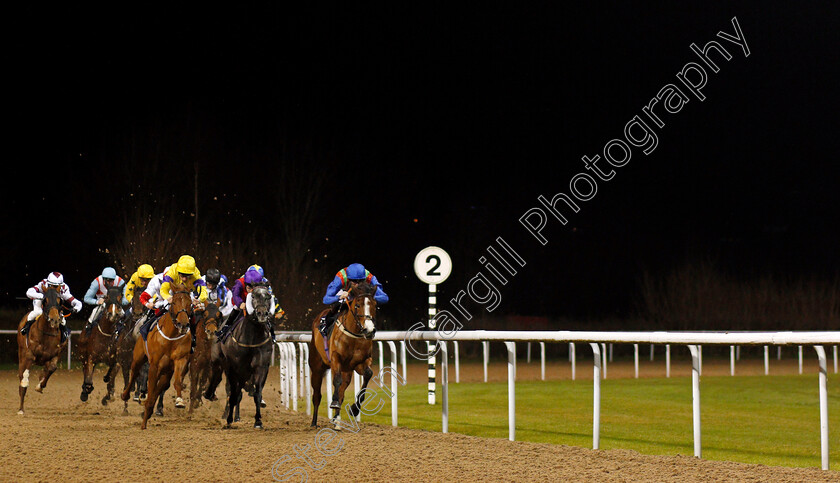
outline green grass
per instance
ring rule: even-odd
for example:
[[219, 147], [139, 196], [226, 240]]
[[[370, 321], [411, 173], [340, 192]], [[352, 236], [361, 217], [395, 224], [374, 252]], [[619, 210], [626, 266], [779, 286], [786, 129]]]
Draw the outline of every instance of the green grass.
[[[707, 459], [792, 467], [821, 467], [818, 379], [816, 375], [795, 376], [767, 376], [705, 377], [701, 379], [702, 458]], [[673, 378], [605, 380], [602, 385], [600, 449], [630, 449], [644, 454], [667, 455], [693, 455], [692, 402], [691, 379]], [[588, 447], [592, 448], [593, 382], [589, 381], [526, 381], [516, 383], [516, 440]], [[451, 383], [449, 399], [449, 431], [474, 436], [508, 438], [507, 383]], [[427, 387], [421, 383], [399, 387], [399, 426], [441, 432], [440, 392], [435, 406], [427, 404]], [[831, 470], [840, 470], [840, 392], [836, 376], [829, 379], [829, 438]], [[362, 417], [362, 421], [391, 425], [390, 401], [380, 392], [386, 404], [377, 415]]]

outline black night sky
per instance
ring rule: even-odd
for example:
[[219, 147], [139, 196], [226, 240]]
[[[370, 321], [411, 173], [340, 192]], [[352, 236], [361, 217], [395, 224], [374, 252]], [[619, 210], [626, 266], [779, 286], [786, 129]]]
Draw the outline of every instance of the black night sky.
[[[426, 245], [438, 245], [451, 253], [455, 271], [440, 288], [446, 301], [483, 267], [477, 260], [500, 235], [528, 262], [503, 289], [499, 313], [574, 317], [623, 316], [631, 312], [641, 269], [666, 270], [688, 259], [711, 259], [724, 270], [745, 275], [767, 272], [832, 278], [840, 267], [837, 245], [839, 166], [840, 7], [834, 2], [632, 2], [518, 2], [363, 4], [301, 11], [278, 5], [191, 9], [134, 5], [113, 10], [87, 7], [24, 8], [10, 16], [7, 104], [11, 104], [3, 192], [3, 302], [11, 304], [51, 270], [63, 271], [78, 298], [106, 263], [98, 249], [111, 244], [128, 196], [178, 196], [191, 211], [195, 162], [200, 165], [200, 214], [212, 217], [233, 210], [252, 222], [229, 230], [273, 231], [282, 162], [294, 158], [302, 183], [314, 172], [323, 175], [316, 240], [330, 239], [328, 264], [335, 270], [359, 260], [385, 282], [397, 315], [422, 318], [426, 288], [412, 273], [413, 256]], [[597, 193], [574, 213], [567, 210], [565, 227], [548, 215], [543, 247], [518, 220], [543, 197], [568, 192], [571, 178], [587, 171], [580, 157], [600, 155], [610, 139], [624, 139], [624, 126], [642, 111], [667, 83], [683, 86], [676, 75], [688, 62], [702, 63], [689, 47], [714, 40], [730, 52], [730, 61], [711, 53], [721, 70], [708, 74], [702, 102], [687, 90], [689, 101], [675, 114], [661, 114], [665, 125], [653, 129], [659, 142], [649, 155], [634, 146], [630, 160], [608, 181], [598, 180]], [[715, 34], [733, 33], [735, 16], [751, 53]]]

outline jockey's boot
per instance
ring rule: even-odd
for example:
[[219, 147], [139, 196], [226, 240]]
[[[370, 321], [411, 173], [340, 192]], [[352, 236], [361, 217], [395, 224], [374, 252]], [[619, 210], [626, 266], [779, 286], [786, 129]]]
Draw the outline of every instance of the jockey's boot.
[[65, 324], [61, 324], [60, 328], [61, 330], [61, 339], [60, 343], [63, 343], [70, 338], [71, 332], [70, 327]]
[[191, 343], [190, 354], [192, 354], [195, 352], [196, 344], [196, 338], [195, 331], [191, 331]]
[[341, 308], [343, 304], [337, 303], [332, 305], [329, 312], [323, 317], [321, 319], [319, 326], [319, 330], [322, 335], [326, 337], [327, 332], [335, 320], [336, 316]]
[[266, 326], [271, 336], [271, 337], [272, 342], [275, 342], [276, 338], [275, 331], [273, 323], [267, 321]]
[[23, 335], [27, 334], [32, 324], [34, 323], [35, 319], [31, 319], [33, 320], [27, 320], [24, 326], [20, 329], [20, 333]]

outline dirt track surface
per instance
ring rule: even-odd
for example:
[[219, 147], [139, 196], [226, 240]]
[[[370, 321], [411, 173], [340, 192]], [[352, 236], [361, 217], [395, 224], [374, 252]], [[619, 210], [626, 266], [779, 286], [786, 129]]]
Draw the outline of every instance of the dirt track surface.
[[[309, 481], [643, 481], [673, 482], [706, 481], [840, 482], [840, 474], [813, 469], [785, 468], [701, 460], [688, 456], [650, 456], [624, 450], [601, 450], [445, 434], [361, 423], [358, 433], [342, 432], [325, 447], [339, 450], [332, 456], [324, 456], [315, 449], [318, 431], [309, 428], [309, 417], [281, 408], [276, 369], [272, 371], [265, 397], [268, 406], [263, 412], [265, 430], [253, 430], [253, 401], [243, 400], [242, 422], [224, 430], [218, 417], [224, 405], [220, 402], [206, 403], [190, 417], [185, 410], [176, 410], [168, 392], [164, 418], [152, 418], [147, 431], [140, 431], [140, 406], [130, 401], [129, 414], [124, 416], [120, 400], [104, 408], [99, 404], [104, 388], [99, 369], [96, 373], [96, 388], [88, 404], [78, 401], [82, 376], [79, 371], [57, 371], [42, 395], [29, 390], [25, 416], [17, 416], [18, 384], [16, 371], [0, 371], [0, 481], [111, 481], [127, 478], [134, 481], [198, 480], [203, 481], [270, 481], [288, 472], [288, 481], [302, 481], [303, 470]], [[462, 365], [461, 381], [483, 379], [481, 365]], [[539, 377], [539, 361], [535, 364], [518, 366], [518, 379]], [[409, 383], [420, 382], [424, 376], [422, 364], [409, 372]], [[610, 367], [613, 378], [628, 373], [628, 365], [615, 364]], [[295, 451], [305, 447], [313, 469], [298, 458]], [[580, 366], [577, 377], [591, 377], [589, 366]], [[502, 363], [491, 372], [503, 379]], [[558, 370], [549, 371], [549, 378], [564, 377]], [[291, 458], [274, 466], [284, 455]], [[117, 390], [122, 389], [122, 380], [118, 378]], [[40, 376], [40, 367], [32, 376]]]

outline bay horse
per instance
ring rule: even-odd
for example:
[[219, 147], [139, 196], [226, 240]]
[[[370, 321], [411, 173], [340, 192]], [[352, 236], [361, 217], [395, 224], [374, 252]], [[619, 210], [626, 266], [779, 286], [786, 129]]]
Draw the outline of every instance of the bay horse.
[[172, 297], [168, 311], [161, 316], [150, 329], [147, 340], [138, 337], [134, 348], [129, 385], [125, 387], [121, 397], [124, 402], [130, 398], [130, 389], [144, 363], [148, 361], [149, 365], [148, 378], [148, 396], [145, 401], [141, 429], [146, 429], [148, 420], [154, 408], [155, 401], [169, 388], [173, 375], [175, 379], [173, 384], [176, 392], [176, 407], [180, 408], [185, 407], [182, 396], [183, 383], [182, 378], [189, 360], [191, 344], [190, 329], [190, 320], [193, 314], [193, 308], [190, 291], [180, 284], [172, 281]]
[[[125, 387], [134, 392], [133, 400], [141, 404], [145, 401], [148, 392], [147, 384], [149, 364], [147, 360], [143, 363], [135, 380], [129, 387], [130, 375], [130, 369], [132, 364], [134, 348], [139, 337], [140, 322], [147, 310], [140, 300], [140, 296], [134, 296], [131, 302], [132, 308], [131, 313], [126, 315], [125, 329], [120, 333], [117, 345], [117, 361], [121, 368]], [[154, 415], [163, 416], [163, 393], [158, 399]], [[124, 414], [128, 413], [128, 402], [124, 401]]]
[[78, 350], [79, 357], [83, 364], [83, 383], [80, 398], [83, 402], [88, 400], [89, 395], [93, 390], [93, 372], [97, 363], [107, 363], [108, 369], [102, 380], [107, 384], [106, 394], [101, 401], [102, 405], [107, 405], [109, 400], [113, 400], [114, 388], [114, 375], [116, 363], [117, 346], [116, 327], [126, 314], [121, 305], [122, 293], [121, 287], [109, 287], [104, 299], [102, 315], [92, 328], [88, 331], [82, 331], [79, 341]]
[[201, 403], [201, 395], [208, 385], [211, 374], [211, 350], [216, 338], [215, 333], [221, 324], [222, 315], [217, 303], [207, 302], [203, 311], [197, 312], [195, 325], [196, 329], [196, 345], [195, 350], [190, 359], [190, 413]]
[[320, 320], [330, 311], [326, 308], [312, 322], [312, 337], [309, 343], [309, 364], [311, 373], [312, 399], [314, 411], [311, 427], [317, 427], [318, 410], [321, 399], [321, 386], [324, 375], [329, 368], [332, 372], [334, 389], [330, 408], [336, 410], [335, 422], [340, 421], [340, 411], [344, 398], [344, 394], [350, 382], [353, 371], [363, 376], [362, 390], [349, 411], [351, 417], [356, 417], [364, 400], [366, 387], [373, 374], [371, 367], [373, 339], [375, 332], [376, 302], [374, 297], [377, 288], [363, 281], [350, 289], [346, 300], [347, 308], [339, 313], [326, 343], [319, 329]]
[[213, 351], [212, 368], [212, 376], [203, 397], [209, 400], [215, 400], [215, 391], [221, 379], [223, 369], [228, 387], [228, 399], [226, 411], [226, 427], [230, 427], [234, 417], [234, 410], [240, 403], [244, 386], [249, 380], [253, 385], [253, 397], [256, 407], [254, 428], [262, 429], [261, 411], [262, 393], [271, 360], [273, 342], [268, 324], [272, 323], [272, 297], [265, 285], [255, 285], [248, 298], [246, 315], [237, 321], [233, 321], [234, 325], [229, 335], [224, 341], [217, 344], [218, 349]]
[[33, 364], [43, 366], [44, 370], [41, 379], [34, 389], [41, 394], [46, 386], [50, 377], [57, 368], [57, 364], [60, 353], [65, 349], [67, 342], [60, 342], [61, 321], [70, 314], [63, 314], [60, 295], [58, 287], [48, 286], [44, 293], [44, 297], [42, 302], [43, 312], [34, 322], [26, 335], [20, 334], [19, 330], [26, 324], [28, 312], [19, 322], [17, 335], [19, 366], [19, 392], [20, 400], [19, 415], [24, 415], [24, 400], [29, 384], [30, 369]]
[[[133, 400], [139, 402], [146, 397], [147, 389], [148, 362], [144, 363], [134, 383], [129, 387], [130, 374], [130, 370], [133, 358], [133, 353], [137, 338], [140, 337], [138, 323], [147, 310], [140, 300], [139, 293], [131, 299], [131, 313], [126, 315], [125, 328], [120, 333], [117, 344], [117, 362], [120, 366], [123, 377], [124, 387], [128, 387], [130, 391], [134, 390], [134, 395]], [[127, 412], [127, 402], [125, 402], [125, 412]], [[162, 410], [162, 398], [161, 400], [161, 412]]]

